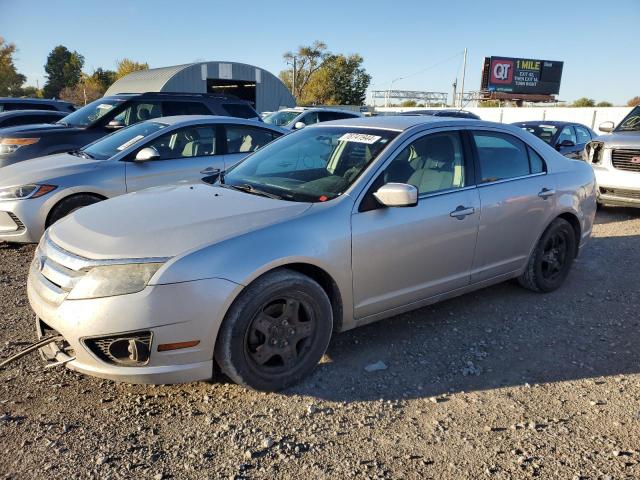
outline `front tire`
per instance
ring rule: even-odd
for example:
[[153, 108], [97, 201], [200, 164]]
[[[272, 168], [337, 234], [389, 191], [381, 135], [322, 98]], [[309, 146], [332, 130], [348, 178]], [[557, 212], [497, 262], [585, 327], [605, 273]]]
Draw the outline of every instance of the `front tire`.
[[49, 215], [45, 227], [47, 228], [68, 215], [83, 207], [102, 201], [102, 198], [87, 194], [77, 194], [64, 199], [54, 206]]
[[327, 349], [333, 328], [333, 318], [331, 305], [326, 293], [318, 283], [306, 276], [290, 269], [279, 269], [264, 275], [247, 287], [233, 304], [227, 314], [218, 334], [214, 355], [221, 370], [236, 383], [256, 390], [267, 391], [277, 391], [294, 384], [311, 373]]
[[531, 255], [524, 273], [518, 279], [522, 286], [535, 292], [552, 292], [561, 286], [568, 275], [575, 257], [576, 247], [576, 237], [573, 227], [565, 220], [557, 217], [547, 228], [538, 242]]

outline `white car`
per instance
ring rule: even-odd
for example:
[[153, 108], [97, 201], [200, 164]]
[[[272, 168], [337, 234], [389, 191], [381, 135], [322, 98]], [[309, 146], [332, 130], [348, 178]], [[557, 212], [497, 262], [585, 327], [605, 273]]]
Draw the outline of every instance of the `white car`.
[[322, 122], [362, 117], [361, 113], [341, 109], [300, 107], [281, 109], [277, 112], [273, 112], [263, 117], [263, 121], [268, 124], [279, 126], [291, 130], [295, 130], [303, 128], [306, 126]]

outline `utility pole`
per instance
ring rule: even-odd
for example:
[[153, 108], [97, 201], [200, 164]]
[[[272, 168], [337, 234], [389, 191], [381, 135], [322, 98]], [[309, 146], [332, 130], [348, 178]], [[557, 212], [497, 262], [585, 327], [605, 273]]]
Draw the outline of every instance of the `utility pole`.
[[460, 102], [460, 106], [461, 110], [463, 108], [464, 94], [465, 76], [466, 74], [467, 52], [467, 48], [464, 49], [463, 68], [462, 79], [461, 83]]
[[[296, 98], [296, 78], [297, 61], [297, 57], [295, 55], [293, 58], [293, 72], [292, 83], [292, 87], [294, 98]], [[297, 99], [296, 99], [296, 103], [297, 103]]]
[[452, 106], [455, 107], [457, 102], [457, 77], [452, 84], [453, 89], [452, 100]]

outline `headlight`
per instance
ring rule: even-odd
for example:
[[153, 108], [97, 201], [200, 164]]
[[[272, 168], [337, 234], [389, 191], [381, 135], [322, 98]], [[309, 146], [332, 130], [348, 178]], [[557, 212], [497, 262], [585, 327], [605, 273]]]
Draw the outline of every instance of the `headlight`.
[[0, 201], [5, 200], [13, 200], [31, 198], [38, 198], [52, 191], [58, 187], [53, 185], [28, 184], [28, 185], [15, 186], [11, 187], [0, 188]]
[[87, 274], [83, 276], [76, 286], [72, 289], [67, 298], [71, 300], [97, 298], [129, 294], [141, 291], [146, 287], [148, 282], [156, 272], [164, 263], [148, 263], [102, 266], [92, 268]]
[[18, 148], [22, 146], [31, 145], [36, 143], [41, 139], [37, 138], [4, 138], [0, 140], [0, 155], [8, 155], [14, 153]]

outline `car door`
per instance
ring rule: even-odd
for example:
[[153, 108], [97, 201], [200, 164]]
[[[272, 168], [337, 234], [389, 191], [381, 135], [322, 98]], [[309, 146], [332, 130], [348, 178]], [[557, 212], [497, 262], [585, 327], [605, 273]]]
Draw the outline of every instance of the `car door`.
[[[197, 182], [204, 176], [216, 170], [224, 170], [224, 155], [218, 154], [220, 147], [218, 141], [220, 128], [215, 124], [182, 127], [172, 130], [146, 143], [133, 152], [126, 165], [126, 175], [127, 191], [130, 192], [159, 185]], [[141, 149], [147, 147], [156, 148], [160, 158], [143, 162], [134, 161], [136, 153]]]
[[551, 219], [554, 209], [555, 184], [551, 175], [547, 174], [543, 158], [532, 148], [520, 139], [507, 133], [489, 130], [475, 130], [471, 132], [476, 160], [476, 167], [481, 207], [480, 216], [480, 225], [472, 274], [471, 283], [479, 282], [515, 272], [523, 267], [535, 242]]
[[225, 155], [224, 157], [225, 169], [228, 169], [243, 159], [248, 155], [280, 136], [280, 134], [268, 129], [248, 125], [238, 124], [224, 124], [223, 127], [224, 132], [223, 136], [225, 147]]
[[576, 143], [576, 155], [574, 158], [582, 159], [582, 154], [586, 145], [586, 144], [590, 142], [592, 138], [591, 133], [586, 127], [579, 125], [574, 126], [575, 129], [577, 142]]
[[[563, 155], [569, 158], [580, 158], [577, 152], [581, 152], [581, 150], [577, 145], [577, 140], [575, 131], [573, 126], [568, 125], [563, 127], [557, 138], [556, 143], [556, 149]], [[561, 144], [564, 142], [569, 142], [571, 143], [565, 146]]]
[[[466, 286], [469, 281], [479, 223], [480, 203], [470, 164], [471, 159], [459, 131], [450, 130], [416, 136], [406, 144], [373, 183], [357, 210], [352, 214], [352, 260], [354, 303], [354, 314], [357, 319], [409, 304]], [[419, 198], [417, 206], [404, 208], [386, 208], [377, 203], [371, 195], [381, 186], [389, 182], [413, 184], [419, 190]]]

